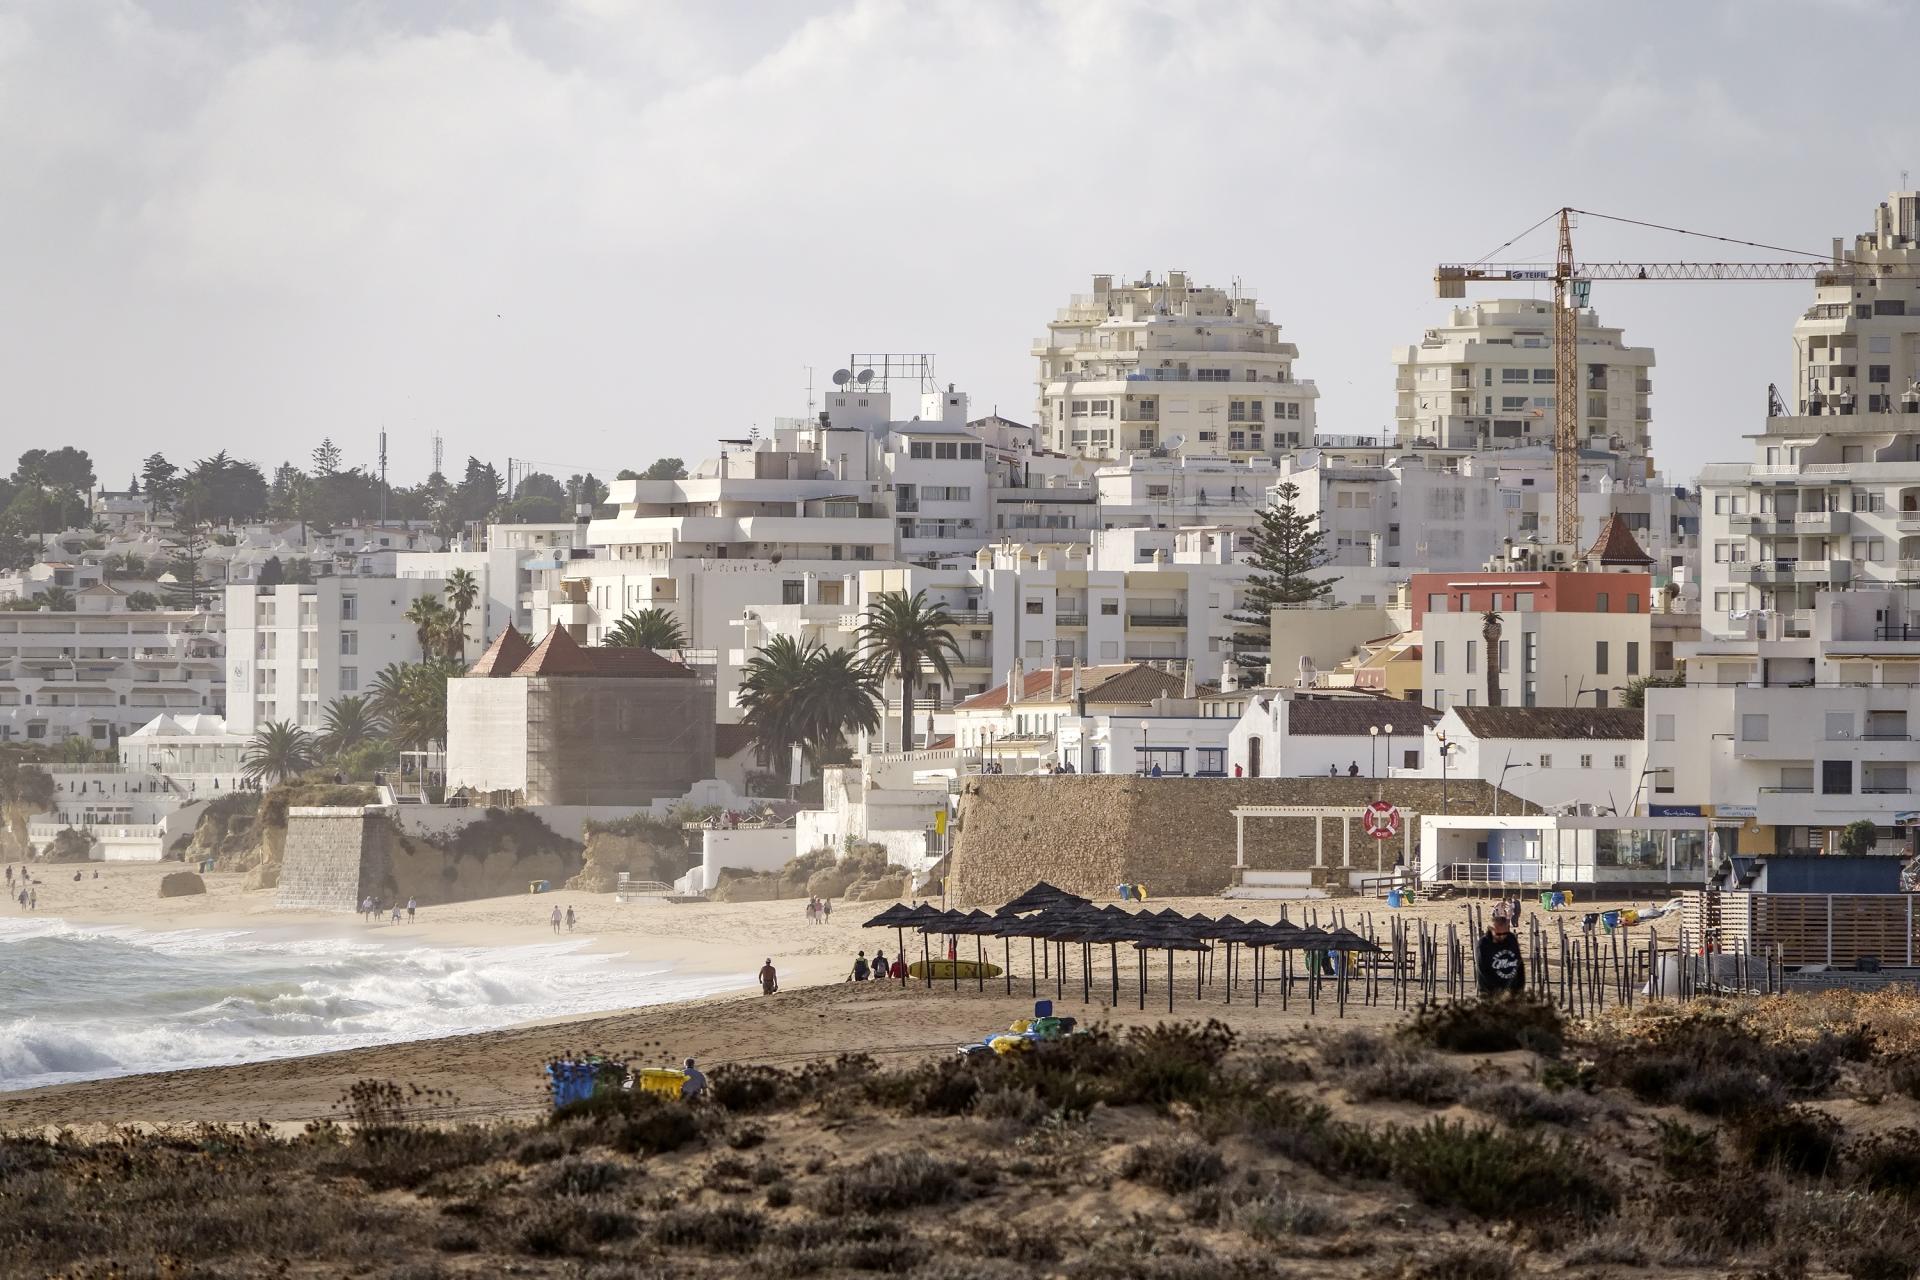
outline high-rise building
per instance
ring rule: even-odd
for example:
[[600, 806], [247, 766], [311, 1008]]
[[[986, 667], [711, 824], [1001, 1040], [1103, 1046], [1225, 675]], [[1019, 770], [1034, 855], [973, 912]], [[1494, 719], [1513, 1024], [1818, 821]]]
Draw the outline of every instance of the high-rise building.
[[[1835, 269], [1815, 278], [1816, 301], [1794, 324], [1796, 379], [1791, 397], [1775, 397], [1763, 430], [1747, 437], [1754, 442], [1750, 462], [1708, 465], [1702, 472], [1701, 580], [1704, 628], [1711, 634], [1744, 635], [1750, 610], [1776, 616], [1779, 635], [1810, 637], [1812, 611], [1824, 591], [1920, 582], [1920, 391], [1913, 382], [1920, 369], [1920, 247], [1915, 237], [1920, 192], [1895, 193], [1876, 210], [1874, 230], [1855, 239], [1850, 250], [1834, 241]], [[1900, 274], [1883, 274], [1878, 267], [1902, 268]]]
[[1314, 440], [1316, 386], [1293, 377], [1298, 351], [1249, 293], [1192, 284], [1185, 272], [1170, 272], [1157, 281], [1151, 274], [1129, 284], [1108, 275], [1094, 276], [1092, 293], [1075, 295], [1032, 349], [1038, 360], [1040, 430], [1045, 447], [1063, 453], [1111, 456], [1156, 449], [1216, 456], [1276, 455]]
[[[1397, 428], [1401, 446], [1488, 449], [1552, 443], [1555, 427], [1555, 380], [1551, 303], [1545, 300], [1499, 299], [1453, 307], [1447, 323], [1429, 328], [1420, 343], [1396, 349]], [[1580, 312], [1577, 378], [1581, 393], [1579, 429], [1581, 448], [1640, 456], [1649, 453], [1651, 348], [1627, 346], [1619, 328], [1604, 327], [1590, 308]]]

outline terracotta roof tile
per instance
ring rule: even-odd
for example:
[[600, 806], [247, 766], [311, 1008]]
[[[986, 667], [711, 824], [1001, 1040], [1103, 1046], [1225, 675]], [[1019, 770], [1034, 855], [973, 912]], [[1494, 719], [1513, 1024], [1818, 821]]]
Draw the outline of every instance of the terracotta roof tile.
[[467, 676], [484, 677], [499, 677], [513, 674], [515, 669], [532, 652], [532, 646], [510, 623], [467, 671]]
[[1587, 555], [1588, 560], [1597, 558], [1602, 565], [1616, 564], [1650, 566], [1655, 562], [1641, 547], [1617, 512], [1608, 516]]
[[512, 672], [517, 676], [582, 676], [648, 678], [694, 678], [691, 669], [647, 649], [580, 646], [563, 627], [555, 627]]
[[1644, 713], [1640, 710], [1623, 708], [1519, 707], [1456, 706], [1452, 709], [1470, 732], [1480, 739], [1594, 739], [1637, 740], [1644, 735]]
[[[1109, 703], [1148, 702], [1161, 695], [1179, 696], [1184, 686], [1183, 678], [1157, 670], [1142, 662], [1080, 667], [1081, 689], [1090, 704]], [[1040, 667], [1023, 673], [1021, 701], [1051, 701], [1055, 668]], [[958, 703], [956, 710], [988, 710], [1007, 705], [1007, 687], [1004, 683]], [[1073, 667], [1058, 667], [1059, 701], [1064, 702], [1070, 697]], [[1123, 682], [1110, 688], [1116, 680]]]
[[1288, 708], [1287, 729], [1288, 735], [1331, 736], [1366, 736], [1371, 728], [1392, 725], [1395, 735], [1417, 735], [1440, 718], [1440, 713], [1419, 703], [1408, 700], [1376, 697], [1296, 698]]
[[751, 727], [743, 724], [716, 724], [714, 734], [714, 752], [716, 759], [727, 759], [754, 745], [755, 733]]

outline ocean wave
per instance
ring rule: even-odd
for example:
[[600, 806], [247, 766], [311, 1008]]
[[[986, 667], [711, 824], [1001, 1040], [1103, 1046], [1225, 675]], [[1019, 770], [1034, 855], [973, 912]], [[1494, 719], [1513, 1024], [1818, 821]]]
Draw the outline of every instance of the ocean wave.
[[505, 948], [441, 947], [348, 939], [281, 937], [250, 930], [144, 932], [119, 926], [73, 926], [55, 919], [0, 924], [0, 968], [8, 977], [0, 1024], [0, 1091], [80, 1079], [239, 1062], [480, 1031], [526, 1022], [691, 998], [740, 985], [737, 978], [678, 974], [583, 950], [587, 939]]

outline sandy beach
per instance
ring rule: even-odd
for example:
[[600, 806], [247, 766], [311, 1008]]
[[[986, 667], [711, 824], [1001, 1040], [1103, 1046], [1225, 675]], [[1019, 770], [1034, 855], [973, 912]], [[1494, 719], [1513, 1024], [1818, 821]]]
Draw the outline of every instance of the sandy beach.
[[[511, 947], [553, 941], [549, 912], [575, 910], [577, 944], [639, 965], [725, 981], [721, 995], [482, 1032], [234, 1065], [152, 1073], [0, 1094], [0, 1128], [257, 1120], [293, 1125], [327, 1115], [353, 1082], [371, 1077], [452, 1091], [463, 1115], [535, 1112], [544, 1105], [541, 1063], [565, 1050], [597, 1050], [656, 1065], [694, 1056], [704, 1061], [784, 1064], [857, 1051], [889, 1059], [942, 1055], [1031, 1011], [1025, 949], [1016, 943], [1014, 992], [1002, 980], [976, 986], [849, 986], [842, 981], [855, 953], [896, 946], [894, 932], [860, 928], [883, 904], [840, 904], [828, 925], [808, 923], [801, 901], [743, 904], [614, 903], [610, 895], [562, 892], [426, 907], [414, 925], [366, 924], [356, 915], [276, 910], [271, 892], [243, 890], [240, 875], [208, 875], [206, 895], [159, 899], [160, 866], [108, 866], [76, 883], [56, 866], [43, 868], [40, 914], [83, 925], [119, 925], [154, 931], [197, 929], [298, 932], [315, 937], [376, 938], [445, 947]], [[1138, 1009], [1132, 956], [1121, 956], [1120, 999], [1114, 1006], [1102, 955], [1092, 1002], [1082, 1005], [1076, 957], [1060, 1012], [1121, 1025], [1166, 1019], [1164, 970], [1155, 959], [1147, 1008]], [[1243, 1033], [1296, 1031], [1310, 1022], [1298, 1000], [1285, 1010], [1272, 998], [1255, 1011], [1243, 990], [1230, 1007], [1217, 986], [1196, 1003], [1190, 960], [1176, 965], [1178, 1017], [1224, 1017]], [[1274, 918], [1279, 904], [1204, 899], [1157, 901], [1151, 906]], [[1423, 904], [1412, 911], [1431, 920], [1465, 922], [1460, 901]], [[780, 995], [763, 998], [753, 975], [770, 958], [783, 977]], [[1354, 1005], [1345, 1014], [1351, 1022], [1380, 1022], [1404, 1016], [1392, 1008]], [[1386, 914], [1377, 901], [1303, 904], [1319, 911]], [[1324, 1007], [1313, 1021], [1331, 1025], [1335, 1015]], [[908, 936], [910, 958], [919, 955], [919, 940]], [[988, 943], [989, 959], [1000, 960], [1000, 946]]]

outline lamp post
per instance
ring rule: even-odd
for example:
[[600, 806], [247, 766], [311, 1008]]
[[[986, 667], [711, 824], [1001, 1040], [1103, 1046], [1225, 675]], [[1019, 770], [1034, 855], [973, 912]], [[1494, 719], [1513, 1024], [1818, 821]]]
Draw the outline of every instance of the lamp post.
[[1387, 769], [1388, 776], [1390, 779], [1392, 766], [1392, 738], [1394, 731], [1394, 727], [1391, 723], [1387, 723], [1382, 726], [1382, 732], [1386, 739]]
[[1436, 730], [1436, 739], [1442, 764], [1443, 778], [1442, 811], [1444, 815], [1450, 812], [1448, 797], [1448, 782], [1450, 747], [1446, 734], [1444, 730]]
[[1377, 756], [1380, 727], [1376, 725], [1369, 727], [1368, 731], [1370, 736], [1370, 767], [1371, 775], [1376, 781], [1378, 778], [1378, 760]]
[[1142, 734], [1142, 777], [1150, 776], [1152, 762], [1148, 745], [1148, 736], [1150, 729], [1150, 721], [1144, 719], [1138, 723]]

